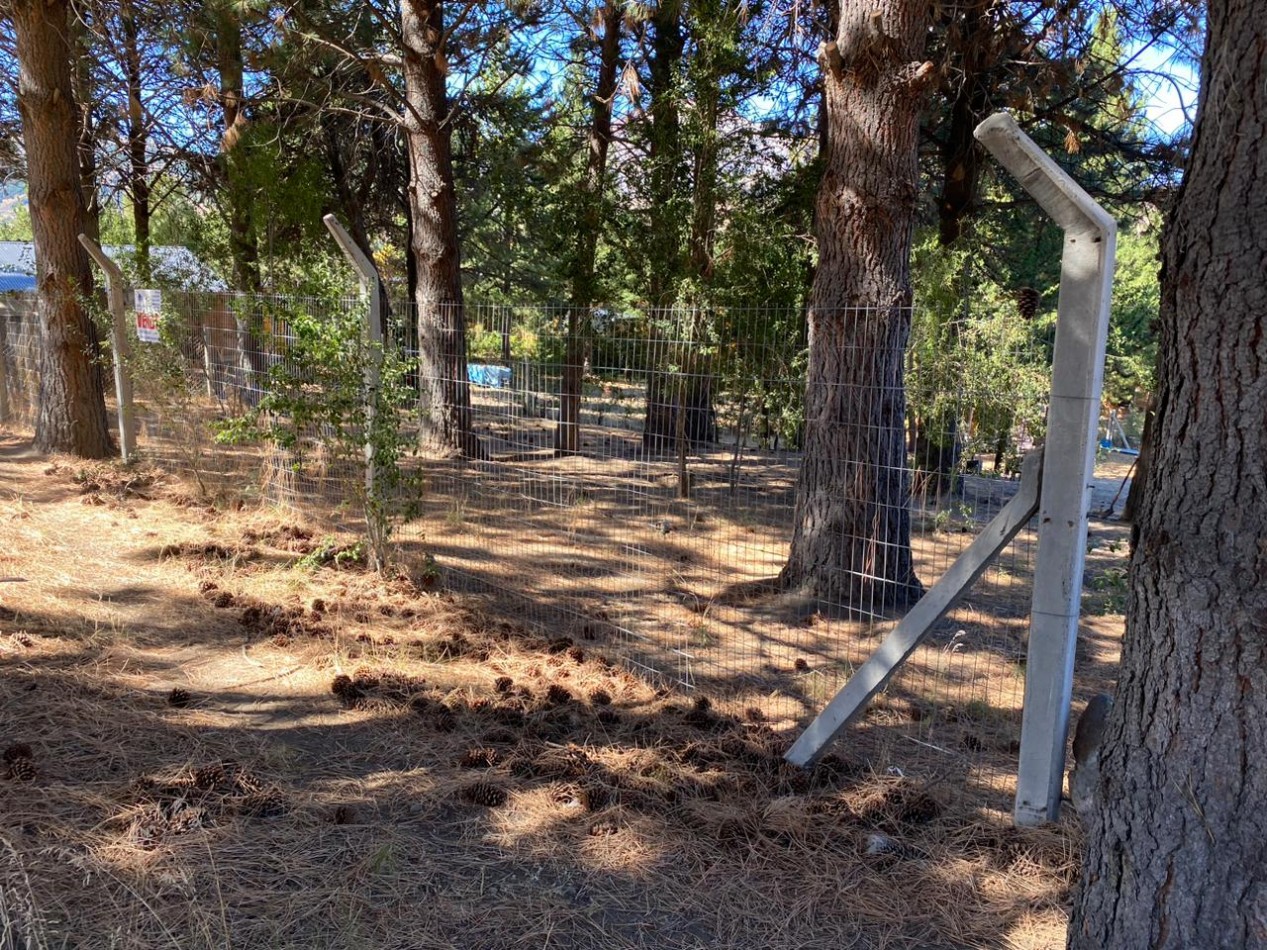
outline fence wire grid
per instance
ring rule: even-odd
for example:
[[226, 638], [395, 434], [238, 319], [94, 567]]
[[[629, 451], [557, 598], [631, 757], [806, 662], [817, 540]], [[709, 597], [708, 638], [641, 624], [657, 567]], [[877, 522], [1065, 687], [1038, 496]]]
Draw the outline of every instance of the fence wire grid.
[[[808, 322], [805, 312], [762, 308], [587, 308], [465, 303], [462, 347], [434, 332], [420, 340], [417, 309], [398, 299], [388, 307], [387, 344], [406, 359], [419, 406], [399, 423], [425, 442], [438, 392], [469, 398], [469, 426], [480, 450], [468, 459], [424, 453], [408, 461], [423, 478], [414, 513], [395, 535], [398, 557], [411, 569], [438, 564], [447, 587], [485, 595], [550, 636], [601, 642], [647, 676], [686, 690], [700, 690], [743, 714], [789, 728], [816, 715], [903, 614], [883, 594], [899, 560], [926, 590], [1016, 492], [1020, 458], [1041, 442], [1050, 358], [1047, 343], [1018, 321], [974, 313], [970, 301], [950, 315], [909, 310], [816, 315], [816, 332], [833, 334], [834, 358], [866, 369], [852, 378], [833, 373], [807, 408]], [[346, 481], [360, 474], [320, 463], [321, 432], [299, 475], [273, 446], [220, 446], [209, 426], [257, 403], [293, 350], [295, 315], [325, 320], [366, 312], [363, 300], [167, 292], [166, 317], [182, 383], [172, 388], [134, 372], [139, 449], [151, 458], [194, 474], [208, 491], [223, 479], [256, 484], [264, 495], [333, 528], [355, 528]], [[966, 782], [1001, 808], [1014, 785], [1036, 532], [1027, 526], [904, 666], [850, 734], [849, 745], [876, 770], [918, 770], [939, 781]], [[9, 422], [29, 427], [38, 393], [38, 322], [33, 298], [12, 295], [0, 304], [0, 357]], [[827, 562], [811, 584], [784, 591], [778, 580], [796, 545]], [[909, 334], [901, 364], [871, 360], [875, 332]], [[817, 480], [797, 513], [806, 446], [817, 439]], [[871, 500], [860, 518], [838, 516], [845, 492]]]

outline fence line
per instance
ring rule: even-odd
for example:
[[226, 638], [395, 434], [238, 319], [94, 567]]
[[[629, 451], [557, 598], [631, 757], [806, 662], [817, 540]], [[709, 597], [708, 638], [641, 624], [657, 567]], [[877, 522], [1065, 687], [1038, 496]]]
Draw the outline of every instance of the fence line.
[[[435, 560], [450, 586], [511, 600], [518, 618], [561, 637], [607, 642], [640, 670], [681, 687], [731, 695], [776, 726], [813, 715], [870, 652], [899, 615], [876, 600], [860, 604], [829, 596], [792, 597], [776, 589], [792, 540], [805, 442], [805, 315], [775, 308], [648, 309], [590, 308], [579, 321], [572, 307], [470, 303], [464, 307], [466, 360], [459, 378], [426, 376], [416, 308], [393, 300], [389, 338], [414, 368], [408, 380], [422, 399], [447, 387], [469, 395], [471, 428], [481, 447], [479, 459], [421, 457], [408, 463], [425, 479], [417, 513], [396, 536], [401, 556], [414, 569]], [[911, 562], [919, 581], [931, 585], [1015, 491], [1018, 459], [1042, 437], [1048, 358], [1044, 342], [1016, 323], [967, 309], [954, 315], [898, 314], [912, 325], [906, 361], [901, 457], [880, 466], [858, 457], [833, 458], [843, 476], [874, 487], [895, 479], [903, 486], [897, 497], [877, 488], [876, 519], [899, 514], [909, 523]], [[360, 312], [360, 300], [223, 294], [167, 294], [172, 350], [179, 354], [179, 386], [137, 365], [139, 451], [193, 473], [205, 484], [249, 473], [264, 495], [338, 527], [351, 524], [342, 506], [349, 473], [321, 461], [322, 433], [313, 433], [309, 463], [299, 476], [268, 446], [226, 448], [213, 442], [208, 425], [258, 403], [278, 369], [293, 362], [296, 318], [330, 319]], [[1002, 802], [1015, 772], [1034, 538], [1026, 529], [890, 685], [859, 731], [858, 748], [874, 768], [899, 768], [915, 744], [944, 753], [944, 781], [969, 781]], [[38, 324], [30, 301], [12, 297], [0, 314], [6, 333], [0, 340], [13, 422], [30, 425], [37, 391]], [[867, 377], [828, 396], [849, 445], [877, 438], [876, 405], [894, 398], [894, 380]], [[869, 573], [884, 574], [884, 559], [905, 554], [904, 537], [873, 532]], [[864, 323], [875, 314], [853, 313], [842, 337], [842, 355], [867, 346]], [[430, 404], [400, 421], [421, 439]], [[579, 381], [574, 413], [566, 402]]]

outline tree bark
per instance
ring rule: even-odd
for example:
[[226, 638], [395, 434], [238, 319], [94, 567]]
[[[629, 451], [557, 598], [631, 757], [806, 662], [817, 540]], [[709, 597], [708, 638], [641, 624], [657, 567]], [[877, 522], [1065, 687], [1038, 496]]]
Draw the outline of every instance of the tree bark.
[[[95, 100], [92, 67], [91, 34], [84, 19], [88, 14], [88, 10], [71, 5], [72, 33], [74, 38], [72, 88], [79, 111], [79, 155], [81, 186], [84, 197], [84, 210], [83, 233], [97, 243], [100, 239], [100, 199], [96, 148], [97, 128], [94, 111]], [[105, 298], [103, 294], [100, 298], [103, 303]]]
[[[248, 156], [241, 140], [248, 124], [244, 106], [244, 67], [240, 19], [230, 0], [218, 0], [212, 9], [220, 87], [223, 128], [221, 156], [229, 218], [229, 241], [234, 273], [235, 290], [241, 294], [258, 295], [262, 288], [248, 174]], [[253, 302], [247, 301], [245, 307], [240, 303], [232, 304], [239, 364], [242, 380], [236, 393], [249, 404], [255, 404], [260, 397], [265, 371], [263, 344]]]
[[72, 90], [71, 35], [67, 0], [25, 0], [11, 4], [19, 67], [18, 106], [22, 121], [28, 172], [28, 193], [37, 262], [38, 306], [41, 332], [40, 375], [34, 444], [41, 452], [66, 452], [87, 458], [104, 458], [113, 454], [102, 392], [93, 366], [93, 327], [81, 303], [92, 294], [88, 258], [78, 241], [85, 217], [78, 148], [80, 125]]
[[579, 451], [579, 424], [589, 311], [596, 299], [596, 258], [599, 235], [603, 222], [603, 204], [608, 155], [612, 137], [612, 118], [618, 79], [621, 25], [624, 13], [622, 5], [610, 0], [604, 6], [601, 17], [603, 33], [599, 46], [599, 66], [595, 90], [591, 98], [591, 120], [585, 169], [580, 188], [576, 241], [571, 279], [571, 306], [569, 310], [565, 358], [562, 377], [560, 418], [556, 433], [556, 450], [563, 454]]
[[1122, 513], [1122, 520], [1129, 523], [1134, 523], [1141, 507], [1151, 467], [1154, 438], [1155, 400], [1150, 396], [1145, 411], [1145, 420], [1141, 436], [1138, 455], [1131, 484]]
[[911, 319], [910, 253], [918, 189], [917, 146], [921, 101], [934, 70], [921, 60], [929, 16], [928, 4], [916, 0], [886, 0], [880, 3], [841, 2], [838, 34], [821, 50], [829, 128], [816, 220], [820, 260], [810, 297], [805, 452], [798, 479], [793, 538], [781, 579], [783, 586], [824, 601], [862, 611], [909, 604], [923, 592], [910, 556], [909, 475], [906, 462], [904, 360]]
[[401, 5], [404, 77], [406, 89], [405, 133], [410, 159], [410, 254], [416, 261], [417, 281], [414, 300], [417, 310], [424, 451], [440, 456], [482, 458], [485, 451], [473, 432], [467, 369], [465, 316], [461, 280], [455, 192], [451, 156], [451, 124], [445, 84], [447, 69], [444, 46], [443, 6], [440, 0], [403, 0]]
[[1187, 177], [1164, 237], [1154, 456], [1136, 526], [1119, 687], [1100, 757], [1099, 807], [1090, 820], [1081, 885], [1070, 924], [1069, 945], [1075, 948], [1267, 948], [1267, 810], [1267, 479], [1267, 430], [1263, 418], [1267, 397], [1267, 228], [1267, 97], [1263, 53], [1267, 40], [1267, 7], [1252, 0], [1214, 0], [1209, 4], [1196, 133]]
[[252, 213], [246, 150], [240, 143], [249, 121], [243, 108], [244, 86], [244, 68], [240, 22], [229, 0], [218, 0], [213, 21], [221, 87], [220, 91], [223, 121], [222, 156], [229, 212], [230, 249], [233, 262], [236, 289], [241, 292], [258, 293], [262, 286], [258, 257], [258, 242]]
[[128, 160], [127, 189], [132, 204], [135, 244], [135, 256], [139, 282], [143, 284], [149, 283], [151, 272], [150, 252], [151, 244], [151, 195], [148, 160], [148, 132], [142, 98], [144, 93], [139, 29], [131, 0], [127, 0], [119, 7], [124, 45], [122, 55], [128, 100], [127, 127]]

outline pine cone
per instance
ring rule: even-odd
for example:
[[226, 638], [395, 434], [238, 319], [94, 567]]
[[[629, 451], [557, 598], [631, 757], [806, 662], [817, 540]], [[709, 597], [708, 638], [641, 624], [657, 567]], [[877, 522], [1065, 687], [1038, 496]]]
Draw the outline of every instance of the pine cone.
[[573, 646], [567, 650], [567, 654], [575, 663], [583, 663], [585, 658], [585, 652], [580, 646]]
[[33, 760], [29, 758], [18, 758], [11, 762], [8, 769], [9, 777], [14, 780], [21, 781], [33, 781], [37, 776], [37, 771]]
[[495, 691], [500, 694], [508, 694], [514, 686], [513, 680], [507, 676], [501, 676], [496, 679], [494, 683]]
[[189, 693], [184, 689], [180, 687], [175, 687], [169, 692], [167, 700], [169, 705], [178, 708], [185, 708], [190, 704], [191, 698]]
[[459, 761], [459, 765], [464, 768], [487, 768], [495, 765], [499, 757], [497, 750], [492, 748], [476, 746], [468, 749]]
[[592, 703], [597, 706], [605, 706], [610, 705], [612, 698], [610, 694], [601, 689], [594, 689], [590, 694], [589, 698]]
[[1041, 302], [1041, 294], [1034, 288], [1025, 287], [1016, 292], [1016, 298], [1019, 314], [1025, 320], [1031, 320], [1037, 315]]
[[194, 786], [200, 789], [209, 790], [227, 784], [227, 775], [223, 765], [219, 762], [196, 768], [193, 772], [192, 779]]
[[23, 742], [14, 743], [5, 748], [3, 755], [3, 760], [7, 765], [23, 759], [30, 760], [34, 758], [32, 747], [28, 744]]
[[548, 688], [546, 698], [549, 703], [555, 705], [562, 705], [571, 702], [573, 698], [571, 692], [565, 688], [557, 684], [553, 684]]
[[491, 808], [504, 804], [507, 798], [507, 792], [499, 786], [484, 782], [479, 782], [462, 790], [461, 798], [469, 803]]

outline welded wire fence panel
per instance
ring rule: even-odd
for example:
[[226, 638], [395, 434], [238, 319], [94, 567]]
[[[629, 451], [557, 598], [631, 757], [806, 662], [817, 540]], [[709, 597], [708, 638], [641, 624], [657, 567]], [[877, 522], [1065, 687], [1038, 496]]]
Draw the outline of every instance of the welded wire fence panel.
[[[788, 727], [816, 713], [881, 641], [920, 590], [929, 588], [1016, 491], [1020, 457], [1042, 441], [1049, 355], [1042, 337], [993, 311], [941, 314], [890, 308], [814, 316], [816, 340], [830, 343], [826, 361], [809, 362], [807, 314], [775, 308], [585, 308], [444, 303], [424, 308], [394, 299], [386, 345], [407, 363], [406, 383], [416, 403], [397, 417], [419, 454], [402, 463], [422, 479], [403, 502], [415, 509], [396, 535], [401, 559], [415, 569], [438, 564], [449, 587], [495, 593], [519, 619], [558, 637], [602, 644], [648, 674], [705, 694], [732, 713]], [[226, 445], [211, 438], [214, 427], [251, 411], [279, 379], [295, 380], [297, 324], [360, 320], [364, 302], [234, 294], [169, 294], [164, 345], [151, 353], [174, 374], [136, 367], [141, 451], [239, 490], [248, 484], [335, 527], [357, 528], [355, 484], [364, 471], [332, 450], [334, 432], [306, 431], [295, 453], [264, 442]], [[916, 653], [849, 736], [851, 749], [877, 769], [895, 768], [978, 785], [1001, 803], [1016, 765], [1034, 536], [1027, 528]], [[6, 327], [10, 393], [31, 393], [34, 319], [10, 314]], [[318, 399], [332, 378], [317, 366], [306, 383]]]
[[[885, 592], [895, 582], [932, 585], [1016, 490], [1020, 457], [1042, 439], [1046, 356], [1040, 342], [995, 317], [897, 314], [912, 325], [912, 341], [889, 376], [878, 375], [859, 314], [843, 315], [838, 359], [862, 367], [858, 380], [826, 379], [828, 432], [806, 424], [807, 335], [805, 314], [761, 309], [667, 310], [468, 305], [461, 312], [466, 324], [465, 377], [448, 391], [468, 400], [471, 443], [464, 444], [434, 411], [455, 360], [456, 305], [422, 315], [404, 303], [394, 307], [411, 356], [420, 339], [450, 361], [424, 355], [419, 371], [425, 419], [433, 417], [422, 515], [401, 535], [406, 552], [433, 554], [455, 583], [512, 596], [519, 614], [557, 635], [616, 642], [635, 666], [687, 687], [729, 696], [734, 708], [777, 721], [802, 719], [820, 709], [902, 615], [902, 603]], [[877, 763], [898, 762], [902, 750], [935, 748], [955, 768], [1005, 783], [1014, 763], [1023, 681], [1024, 637], [1034, 536], [1026, 530], [919, 651], [869, 714], [864, 728]], [[819, 509], [797, 507], [807, 450], [817, 452], [818, 482], [802, 484], [802, 495], [817, 491]], [[799, 526], [819, 536], [799, 539], [809, 569], [785, 572]], [[857, 511], [841, 513], [841, 499], [853, 495]]]
[[4, 407], [10, 423], [19, 426], [29, 426], [34, 424], [38, 404], [40, 329], [35, 295], [26, 293], [0, 294], [0, 361], [3, 365]]

